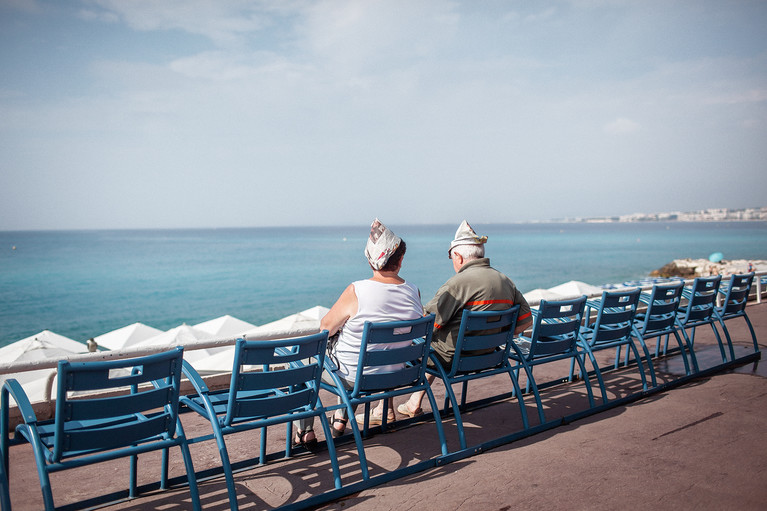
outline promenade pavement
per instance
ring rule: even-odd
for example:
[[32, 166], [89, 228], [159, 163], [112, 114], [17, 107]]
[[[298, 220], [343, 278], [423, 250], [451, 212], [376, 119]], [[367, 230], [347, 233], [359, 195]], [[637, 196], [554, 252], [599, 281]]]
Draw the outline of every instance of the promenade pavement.
[[[764, 509], [767, 501], [767, 454], [764, 431], [767, 415], [767, 363], [751, 363], [730, 371], [699, 378], [638, 400], [466, 458], [371, 488], [318, 507], [323, 510], [397, 510], [618, 509]], [[265, 509], [293, 502], [333, 487], [326, 450], [236, 472], [240, 509]], [[410, 424], [398, 422], [391, 433], [377, 434], [365, 442], [373, 476], [438, 455], [439, 451], [433, 421]], [[58, 506], [126, 488], [127, 459], [54, 474], [51, 481]], [[468, 443], [481, 442], [521, 428], [517, 400], [509, 399], [465, 414]], [[14, 511], [35, 511], [43, 508], [31, 450], [27, 444], [11, 448], [11, 491]], [[108, 506], [107, 510], [189, 510], [189, 489], [181, 487], [163, 491], [150, 491], [136, 499]], [[588, 408], [583, 381], [547, 388], [543, 394], [548, 418]], [[199, 483], [204, 508], [219, 511], [229, 509], [223, 477], [218, 476]], [[233, 461], [255, 457], [258, 443], [254, 433], [237, 434], [227, 439]], [[640, 386], [636, 368], [609, 373], [608, 386], [619, 398]], [[213, 441], [191, 446], [197, 473], [221, 465]], [[719, 355], [712, 333], [703, 329], [695, 337], [702, 367], [715, 364]], [[508, 380], [492, 378], [470, 385], [471, 399], [494, 395], [509, 388]], [[763, 351], [767, 340], [767, 304], [750, 305], [748, 310]], [[354, 480], [360, 476], [352, 443], [339, 445], [342, 477]], [[158, 480], [160, 458], [145, 454], [140, 461], [140, 485]], [[751, 338], [742, 320], [727, 322], [738, 348], [738, 356], [747, 353]], [[661, 383], [677, 377], [682, 367], [677, 356], [656, 365]], [[189, 437], [209, 433], [209, 426], [193, 414], [183, 414], [182, 421]], [[285, 444], [284, 427], [270, 432], [269, 444], [275, 451]], [[560, 377], [564, 368], [543, 366], [535, 378]], [[444, 420], [450, 446], [457, 443], [453, 419]], [[171, 455], [171, 477], [182, 474], [178, 452]], [[525, 400], [533, 426], [536, 422], [532, 399]], [[439, 400], [441, 382], [434, 385]]]

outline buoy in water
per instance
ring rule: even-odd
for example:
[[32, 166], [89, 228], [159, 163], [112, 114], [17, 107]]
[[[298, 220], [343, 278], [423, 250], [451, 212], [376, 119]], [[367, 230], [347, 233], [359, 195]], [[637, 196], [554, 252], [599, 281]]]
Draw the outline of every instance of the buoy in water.
[[708, 258], [710, 262], [714, 263], [718, 263], [722, 261], [724, 256], [721, 252], [716, 252], [711, 254]]

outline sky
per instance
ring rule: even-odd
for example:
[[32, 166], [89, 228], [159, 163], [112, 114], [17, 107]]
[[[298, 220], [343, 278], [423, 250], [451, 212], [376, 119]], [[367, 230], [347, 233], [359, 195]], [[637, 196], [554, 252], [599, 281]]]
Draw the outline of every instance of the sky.
[[0, 0], [0, 230], [252, 227], [368, 224], [376, 217], [389, 224], [496, 223], [718, 208], [767, 206], [767, 1], [465, 0], [204, 1], [200, 0]]

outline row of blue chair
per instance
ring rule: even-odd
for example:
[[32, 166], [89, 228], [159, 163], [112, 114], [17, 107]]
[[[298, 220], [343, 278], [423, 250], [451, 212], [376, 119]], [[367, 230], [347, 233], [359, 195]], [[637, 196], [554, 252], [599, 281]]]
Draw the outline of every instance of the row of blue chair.
[[[371, 402], [420, 391], [427, 392], [437, 433], [439, 457], [450, 454], [441, 418], [453, 411], [461, 452], [468, 449], [461, 412], [466, 406], [469, 381], [501, 374], [509, 377], [525, 431], [530, 425], [519, 380], [521, 371], [527, 376], [526, 390], [534, 395], [540, 425], [546, 423], [540, 388], [533, 375], [534, 367], [559, 360], [570, 360], [569, 380], [573, 380], [576, 363], [587, 390], [590, 408], [596, 407], [589, 376], [596, 375], [603, 403], [608, 403], [607, 388], [595, 352], [615, 348], [615, 369], [621, 365], [621, 350], [625, 347], [624, 367], [632, 354], [645, 389], [658, 384], [647, 340], [656, 339], [655, 358], [667, 353], [670, 336], [674, 335], [688, 375], [700, 371], [694, 350], [695, 328], [710, 324], [717, 339], [723, 362], [735, 360], [734, 344], [724, 322], [738, 317], [747, 321], [756, 353], [760, 349], [745, 307], [754, 274], [732, 276], [729, 284], [720, 289], [721, 277], [698, 278], [688, 290], [681, 282], [654, 286], [650, 293], [642, 294], [639, 289], [605, 291], [599, 300], [578, 299], [540, 302], [529, 335], [514, 336], [519, 305], [504, 311], [464, 311], [452, 365], [445, 368], [430, 351], [434, 315], [411, 321], [366, 325], [354, 388], [346, 390], [326, 352], [328, 332], [278, 341], [237, 341], [229, 388], [211, 391], [194, 368], [182, 360], [183, 348], [139, 358], [97, 362], [60, 362], [55, 418], [47, 421], [38, 420], [20, 384], [9, 378], [0, 391], [0, 454], [0, 503], [10, 511], [7, 475], [9, 468], [9, 404], [12, 396], [25, 421], [15, 428], [14, 440], [32, 444], [46, 510], [55, 509], [49, 477], [49, 473], [123, 457], [132, 458], [128, 497], [136, 496], [137, 454], [154, 450], [163, 451], [160, 486], [166, 489], [169, 447], [180, 447], [193, 509], [200, 509], [200, 498], [188, 445], [214, 439], [219, 452], [231, 509], [238, 509], [237, 495], [225, 438], [229, 434], [260, 429], [260, 463], [267, 463], [267, 427], [286, 424], [285, 457], [293, 456], [293, 420], [318, 416], [325, 435], [335, 489], [344, 487], [328, 415], [343, 406], [351, 418], [357, 406], [363, 405], [368, 418]], [[208, 419], [213, 433], [194, 438], [186, 438], [178, 414], [182, 406]], [[361, 430], [353, 418], [349, 423], [364, 481], [370, 478], [363, 439], [368, 433], [367, 418]], [[428, 374], [440, 377], [446, 386], [445, 403], [441, 411], [426, 378]], [[192, 396], [179, 393], [182, 372], [196, 389]], [[340, 404], [323, 404], [320, 394], [321, 388], [338, 397]], [[74, 393], [121, 389], [127, 392], [78, 395]], [[722, 326], [729, 349], [725, 347], [715, 324]], [[463, 390], [460, 403], [452, 386], [459, 384]], [[323, 370], [330, 374], [333, 384], [322, 381]], [[401, 368], [384, 372], [373, 370], [382, 366]], [[717, 292], [725, 296], [721, 306], [716, 305]], [[387, 427], [385, 408], [382, 429]], [[586, 358], [594, 369], [587, 371]]]

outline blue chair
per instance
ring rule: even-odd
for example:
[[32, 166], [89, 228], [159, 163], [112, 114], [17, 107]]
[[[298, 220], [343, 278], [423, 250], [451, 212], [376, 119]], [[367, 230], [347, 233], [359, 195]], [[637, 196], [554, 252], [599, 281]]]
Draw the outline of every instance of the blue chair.
[[[465, 408], [469, 381], [498, 374], [508, 374], [519, 403], [524, 429], [529, 427], [526, 410], [516, 376], [509, 361], [509, 355], [520, 305], [516, 305], [509, 309], [498, 311], [478, 311], [464, 310], [462, 316], [456, 343], [455, 353], [450, 367], [446, 370], [432, 352], [431, 357], [434, 367], [427, 367], [427, 373], [438, 376], [443, 380], [446, 390], [445, 405], [442, 413], [448, 413], [451, 402], [455, 415], [461, 450], [466, 449], [466, 440], [460, 410]], [[459, 405], [452, 385], [462, 383], [461, 405]]]
[[[663, 354], [666, 355], [670, 336], [674, 336], [677, 342], [687, 375], [691, 374], [687, 353], [689, 354], [693, 364], [694, 372], [698, 371], [697, 360], [691, 346], [683, 342], [679, 332], [679, 327], [677, 323], [677, 313], [679, 308], [684, 287], [684, 281], [680, 281], [670, 284], [655, 284], [650, 293], [642, 293], [639, 300], [646, 305], [646, 309], [638, 312], [634, 320], [633, 335], [644, 345], [647, 339], [656, 339], [655, 350], [655, 357], [660, 356], [660, 348], [663, 344]], [[648, 359], [648, 364], [652, 369], [653, 363]], [[654, 379], [653, 385], [657, 384]]]
[[527, 390], [532, 389], [536, 401], [540, 422], [544, 424], [545, 418], [538, 385], [533, 376], [533, 370], [535, 366], [560, 360], [570, 359], [578, 363], [586, 386], [590, 407], [594, 407], [593, 395], [585, 365], [579, 354], [577, 341], [587, 299], [585, 295], [576, 299], [557, 301], [541, 300], [538, 309], [533, 309], [533, 324], [530, 336], [519, 335], [511, 345], [510, 359], [516, 362], [514, 369], [518, 374], [520, 367], [524, 369], [528, 379]]
[[[600, 300], [591, 300], [587, 301], [586, 325], [581, 327], [579, 334], [579, 345], [590, 360], [593, 366], [600, 386], [602, 397], [604, 404], [608, 401], [606, 389], [601, 369], [594, 356], [594, 352], [606, 349], [616, 348], [616, 357], [615, 368], [617, 368], [620, 355], [620, 349], [624, 346], [634, 354], [641, 378], [643, 390], [648, 390], [642, 359], [632, 337], [635, 317], [641, 291], [638, 287], [632, 290], [604, 291]], [[656, 380], [649, 352], [645, 344], [640, 338], [653, 383], [656, 386]], [[596, 318], [591, 322], [591, 309], [596, 310]], [[571, 375], [574, 368], [574, 359], [571, 363]]]
[[[721, 280], [721, 275], [711, 277], [699, 277], [695, 278], [690, 288], [684, 288], [682, 296], [688, 302], [677, 311], [677, 324], [686, 341], [691, 353], [694, 353], [694, 345], [696, 329], [701, 326], [710, 326], [716, 338], [724, 364], [727, 360], [723, 343], [715, 324], [717, 317], [715, 311], [717, 295]], [[695, 370], [698, 371], [697, 362], [693, 358], [696, 366]], [[687, 330], [691, 331], [688, 336]]]
[[[0, 446], [6, 471], [9, 463], [9, 396], [13, 397], [25, 421], [15, 428], [15, 440], [27, 440], [32, 445], [46, 511], [55, 509], [49, 474], [55, 472], [124, 457], [131, 456], [130, 497], [136, 497], [137, 454], [163, 449], [162, 489], [167, 485], [167, 448], [178, 446], [182, 452], [194, 510], [201, 509], [195, 474], [187, 442], [178, 417], [183, 348], [179, 347], [171, 351], [128, 359], [87, 362], [59, 361], [58, 366], [58, 383], [55, 418], [45, 421], [38, 420], [22, 387], [15, 379], [6, 380], [0, 396], [2, 439]], [[74, 392], [87, 394], [73, 398]], [[99, 390], [98, 394], [86, 393]]]
[[[369, 472], [360, 430], [354, 415], [354, 409], [360, 404], [364, 405], [363, 433], [367, 436], [369, 427], [370, 403], [383, 399], [382, 430], [387, 428], [388, 399], [394, 397], [418, 391], [425, 391], [432, 408], [438, 434], [442, 455], [448, 454], [446, 441], [436, 401], [426, 378], [426, 370], [435, 316], [431, 314], [422, 318], [411, 320], [376, 323], [366, 322], [364, 326], [354, 386], [350, 391], [346, 389], [337, 373], [337, 366], [326, 357], [326, 369], [333, 381], [333, 385], [323, 382], [322, 388], [338, 396], [342, 403], [332, 409], [346, 408], [359, 455], [363, 479], [369, 479]], [[391, 347], [391, 343], [402, 343], [410, 341], [408, 345], [401, 347]], [[393, 366], [402, 368], [384, 371], [382, 366]]]
[[715, 313], [720, 324], [725, 334], [729, 348], [732, 360], [736, 359], [732, 339], [724, 321], [731, 320], [737, 318], [743, 318], [748, 326], [751, 336], [755, 354], [760, 351], [754, 329], [746, 312], [746, 307], [754, 278], [754, 273], [753, 273], [732, 275], [729, 282], [725, 285], [720, 286], [719, 292], [724, 296], [722, 307], [715, 307]]
[[[237, 497], [231, 465], [224, 437], [226, 435], [260, 428], [260, 463], [266, 463], [267, 427], [278, 424], [287, 424], [285, 457], [292, 456], [292, 421], [315, 416], [319, 416], [326, 438], [331, 438], [331, 431], [319, 395], [320, 381], [325, 357], [328, 335], [326, 330], [319, 333], [303, 337], [271, 341], [247, 341], [240, 339], [236, 340], [232, 373], [229, 388], [218, 391], [211, 391], [194, 368], [185, 361], [184, 372], [196, 390], [196, 395], [182, 396], [181, 403], [207, 419], [211, 425], [214, 434], [191, 439], [194, 443], [215, 438], [221, 458], [231, 509], [238, 510]], [[327, 443], [336, 489], [341, 487], [339, 468], [333, 441]]]

